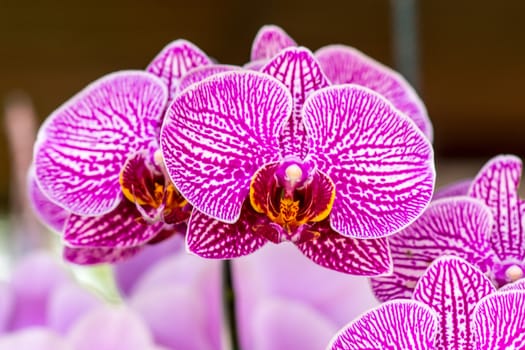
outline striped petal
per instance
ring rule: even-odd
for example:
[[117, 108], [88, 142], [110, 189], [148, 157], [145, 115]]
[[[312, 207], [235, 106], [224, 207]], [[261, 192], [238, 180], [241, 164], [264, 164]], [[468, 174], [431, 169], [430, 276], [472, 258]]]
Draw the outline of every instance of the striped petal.
[[498, 291], [502, 292], [506, 291], [519, 290], [525, 291], [525, 278], [523, 278], [511, 283], [507, 284], [499, 289]]
[[366, 87], [379, 93], [391, 102], [398, 110], [407, 115], [413, 120], [421, 131], [432, 141], [433, 129], [425, 107], [423, 103], [415, 91], [405, 79], [400, 74], [365, 55], [361, 52], [351, 47], [340, 45], [331, 45], [319, 49], [315, 54], [328, 78], [335, 84], [339, 84], [352, 83]]
[[278, 137], [283, 124], [290, 114], [291, 106], [291, 98], [286, 88], [276, 80], [260, 73], [243, 71], [222, 73], [193, 86], [182, 92], [170, 106], [167, 112], [161, 134], [161, 147], [168, 172], [180, 193], [196, 208], [205, 214], [224, 222], [235, 223], [239, 217], [243, 201], [247, 198], [249, 191], [249, 183], [255, 171], [265, 164], [279, 159]]
[[170, 102], [178, 90], [180, 79], [189, 71], [195, 68], [211, 64], [211, 60], [207, 55], [191, 42], [181, 39], [172, 42], [165, 47], [153, 60], [145, 70], [161, 78], [168, 88]]
[[456, 197], [439, 200], [432, 203], [419, 219], [407, 228], [388, 238], [394, 264], [393, 275], [372, 279], [372, 287], [377, 298], [383, 301], [399, 298], [410, 298], [417, 282], [431, 262], [443, 255], [454, 255], [465, 259], [487, 273], [491, 269], [492, 252], [489, 239], [492, 222], [492, 216], [488, 208], [478, 201], [467, 197]]
[[319, 237], [297, 245], [303, 254], [316, 263], [327, 268], [341, 272], [355, 275], [370, 276], [386, 274], [391, 272], [392, 265], [387, 238], [371, 239], [356, 239], [343, 236], [328, 228], [320, 233]]
[[481, 300], [474, 311], [476, 349], [525, 349], [525, 291], [512, 291], [503, 293], [496, 293]]
[[167, 92], [163, 83], [153, 75], [139, 71], [123, 71], [105, 76], [90, 85], [59, 108], [50, 116], [40, 130], [35, 146], [35, 171], [40, 188], [52, 201], [78, 215], [98, 215], [107, 213], [116, 207], [122, 198], [119, 182], [119, 173], [129, 154], [141, 149], [149, 148], [155, 145], [162, 114], [166, 104]]
[[127, 200], [123, 200], [117, 208], [111, 212], [107, 214], [95, 217], [81, 216], [72, 214], [67, 221], [66, 225], [64, 238], [67, 245], [74, 247], [95, 247], [118, 248], [126, 248], [139, 246], [146, 243], [157, 235], [162, 229], [164, 224], [160, 222], [152, 225], [144, 223], [140, 214], [137, 210], [135, 204]]
[[264, 25], [259, 31], [256, 36], [252, 45], [251, 54], [251, 61], [270, 59], [283, 49], [297, 45], [295, 42], [284, 30], [277, 26], [273, 25]]
[[34, 170], [33, 168], [29, 171], [28, 180], [28, 185], [30, 202], [34, 211], [40, 220], [48, 227], [54, 231], [61, 233], [65, 226], [66, 221], [69, 215], [69, 212], [49, 200], [40, 189], [35, 178]]
[[338, 350], [380, 350], [384, 349], [395, 350], [429, 350], [434, 349], [434, 341], [436, 330], [438, 325], [435, 313], [430, 308], [423, 304], [415, 301], [395, 301], [382, 304], [376, 308], [369, 311], [342, 329], [333, 339], [327, 349]]
[[495, 288], [488, 278], [478, 269], [464, 260], [456, 257], [446, 256], [435, 261], [428, 269], [419, 282], [414, 292], [413, 299], [424, 303], [429, 306], [437, 313], [440, 327], [436, 341], [436, 349], [474, 349], [473, 316], [475, 306], [482, 298], [494, 292]]
[[202, 66], [194, 69], [189, 72], [181, 78], [178, 91], [181, 91], [192, 85], [201, 81], [209, 77], [219, 73], [242, 69], [238, 66], [213, 64], [215, 65]]
[[458, 181], [439, 188], [434, 194], [433, 200], [449, 197], [458, 196], [466, 196], [473, 181], [473, 179], [464, 179]]
[[214, 219], [194, 209], [188, 225], [186, 237], [187, 250], [197, 255], [205, 258], [222, 259], [229, 259], [251, 254], [264, 245], [268, 240], [261, 235], [256, 233], [256, 228], [266, 222], [261, 220], [261, 216], [255, 213], [246, 206], [243, 209], [239, 220], [233, 224], [224, 223]]
[[428, 205], [432, 195], [435, 175], [432, 146], [426, 138], [407, 117], [401, 114], [386, 100], [371, 90], [354, 85], [341, 85], [323, 89], [313, 94], [306, 102], [303, 109], [303, 118], [309, 138], [310, 148], [309, 156], [314, 160], [320, 170], [328, 174], [336, 186], [336, 198], [330, 217], [332, 228], [343, 235], [359, 238], [383, 237], [398, 231], [414, 221]]
[[516, 259], [519, 261], [525, 260], [525, 234], [523, 217], [525, 213], [525, 206], [524, 201], [520, 200], [518, 193], [518, 188], [521, 177], [522, 169], [522, 162], [518, 157], [510, 155], [502, 155], [493, 158], [483, 167], [474, 180], [470, 189], [469, 195], [482, 200], [488, 205], [492, 212], [495, 220], [492, 232], [491, 239], [493, 249], [503, 262], [507, 259]]
[[80, 265], [92, 265], [104, 263], [111, 263], [111, 264], [123, 261], [128, 259], [142, 251], [143, 246], [121, 248], [101, 247], [76, 247], [64, 246], [62, 254], [64, 259], [69, 262]]
[[323, 73], [319, 64], [311, 52], [307, 48], [289, 48], [280, 52], [275, 56], [262, 68], [262, 72], [272, 76], [284, 84], [289, 90], [293, 99], [293, 109], [292, 114], [289, 119], [280, 136], [280, 143], [283, 156], [296, 155], [302, 158], [306, 155], [307, 149], [306, 131], [302, 122], [301, 114], [301, 110], [307, 97], [313, 92], [329, 85], [328, 80]]

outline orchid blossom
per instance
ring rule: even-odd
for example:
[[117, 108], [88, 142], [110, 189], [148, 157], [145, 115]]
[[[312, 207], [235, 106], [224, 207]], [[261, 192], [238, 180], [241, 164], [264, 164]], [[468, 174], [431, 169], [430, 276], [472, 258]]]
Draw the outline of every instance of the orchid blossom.
[[525, 291], [520, 290], [497, 291], [491, 281], [478, 269], [464, 260], [456, 257], [446, 256], [434, 261], [417, 284], [412, 300], [392, 300], [368, 312], [342, 329], [333, 339], [328, 348], [335, 349], [430, 349], [464, 350], [473, 349], [515, 349], [522, 348], [524, 343], [523, 326], [525, 319]]
[[34, 205], [45, 221], [56, 229], [63, 225], [62, 230], [66, 246], [64, 252], [65, 259], [82, 264], [117, 261], [138, 253], [143, 245], [161, 240], [180, 230], [176, 224], [186, 221], [190, 214], [191, 208], [175, 188], [165, 171], [158, 147], [158, 136], [163, 116], [168, 103], [178, 91], [181, 78], [191, 69], [211, 63], [210, 59], [190, 42], [178, 40], [168, 45], [151, 63], [145, 71], [122, 71], [105, 76], [90, 85], [54, 112], [40, 129], [35, 147], [34, 170], [30, 179], [30, 186]]
[[251, 253], [268, 242], [293, 242], [311, 260], [326, 267], [347, 273], [371, 275], [388, 272], [390, 265], [385, 237], [406, 226], [418, 217], [430, 200], [434, 181], [433, 152], [429, 142], [413, 123], [380, 95], [360, 86], [346, 85], [330, 87], [316, 60], [306, 48], [291, 48], [281, 52], [265, 65], [261, 73], [240, 70], [218, 74], [189, 86], [177, 95], [167, 111], [161, 133], [161, 148], [167, 171], [176, 187], [194, 208], [187, 232], [187, 244], [190, 251], [207, 258], [233, 258]]

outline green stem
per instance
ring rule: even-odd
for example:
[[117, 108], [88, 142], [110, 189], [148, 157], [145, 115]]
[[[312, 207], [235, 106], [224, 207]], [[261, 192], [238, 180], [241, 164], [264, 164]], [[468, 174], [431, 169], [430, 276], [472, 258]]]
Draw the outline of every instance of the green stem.
[[229, 337], [229, 341], [230, 349], [235, 350], [239, 350], [240, 348], [237, 330], [237, 323], [235, 305], [235, 295], [232, 278], [233, 273], [231, 260], [224, 260], [222, 264], [223, 273], [222, 274], [222, 293], [223, 309], [225, 318], [227, 323]]

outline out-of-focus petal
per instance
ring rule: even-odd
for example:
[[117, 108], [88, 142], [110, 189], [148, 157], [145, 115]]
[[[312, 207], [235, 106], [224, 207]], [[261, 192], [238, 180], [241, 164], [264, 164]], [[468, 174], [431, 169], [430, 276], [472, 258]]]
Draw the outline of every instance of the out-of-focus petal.
[[180, 79], [189, 71], [195, 68], [211, 64], [211, 59], [201, 50], [197, 46], [190, 42], [182, 39], [178, 39], [165, 46], [163, 50], [156, 56], [146, 69], [149, 72], [161, 78], [168, 88], [170, 102], [178, 90]]
[[4, 333], [9, 327], [9, 323], [11, 319], [14, 308], [14, 296], [9, 284], [0, 281], [0, 335]]
[[8, 334], [0, 337], [0, 349], [4, 350], [78, 350], [66, 340], [62, 338], [57, 334], [46, 328], [39, 328], [33, 327]]
[[418, 283], [414, 292], [413, 299], [424, 303], [435, 311], [439, 320], [439, 329], [435, 344], [438, 349], [470, 349], [475, 337], [472, 328], [476, 304], [484, 297], [496, 291], [495, 287], [487, 277], [478, 269], [464, 260], [456, 257], [448, 256], [438, 259], [429, 267]]
[[303, 118], [309, 137], [310, 148], [309, 155], [321, 170], [331, 178], [336, 187], [336, 197], [330, 217], [332, 229], [346, 236], [361, 238], [383, 237], [398, 231], [411, 223], [421, 214], [428, 204], [432, 195], [435, 177], [433, 150], [428, 140], [407, 117], [398, 112], [387, 100], [371, 90], [355, 85], [342, 85], [323, 89], [313, 94], [306, 102], [303, 109]]
[[394, 265], [394, 270], [392, 275], [372, 279], [372, 285], [376, 296], [383, 301], [399, 298], [410, 298], [418, 280], [430, 264], [438, 257], [444, 255], [454, 255], [465, 259], [486, 272], [490, 271], [492, 260], [492, 254], [489, 238], [493, 220], [489, 209], [479, 201], [466, 197], [449, 197], [431, 203], [427, 210], [410, 226], [392, 236], [388, 237]]
[[473, 181], [473, 179], [463, 179], [448, 185], [441, 187], [435, 191], [434, 195], [432, 200], [435, 200], [449, 197], [458, 196], [466, 196]]
[[313, 350], [323, 349], [337, 330], [337, 327], [325, 317], [314, 309], [310, 308], [306, 305], [296, 301], [275, 298], [273, 299], [267, 299], [258, 304], [253, 311], [250, 322], [252, 339], [241, 348], [259, 350], [286, 350], [290, 349]]
[[334, 350], [359, 350], [368, 349], [379, 350], [383, 349], [398, 350], [429, 350], [434, 349], [434, 340], [438, 323], [435, 313], [427, 306], [416, 301], [400, 300], [385, 303], [374, 309], [369, 311], [345, 327], [336, 334], [328, 348]]
[[494, 216], [495, 221], [492, 233], [490, 237], [492, 243], [492, 247], [502, 261], [511, 258], [517, 259], [521, 262], [525, 257], [525, 233], [522, 219], [525, 215], [525, 203], [519, 198], [518, 191], [522, 170], [522, 161], [518, 157], [511, 155], [501, 155], [491, 159], [480, 171], [472, 183], [469, 193], [470, 196], [483, 200], [490, 208]]
[[297, 45], [293, 39], [280, 27], [273, 25], [265, 25], [257, 33], [252, 45], [251, 54], [251, 61], [270, 59], [283, 49]]
[[124, 307], [112, 307], [108, 305], [94, 310], [83, 317], [73, 326], [68, 335], [68, 339], [74, 346], [76, 350], [113, 350], [117, 349], [128, 350], [144, 350], [153, 347], [152, 337], [147, 327], [137, 314], [129, 309]]
[[122, 71], [104, 76], [87, 87], [51, 114], [39, 131], [35, 147], [34, 167], [39, 187], [49, 198], [67, 210], [79, 215], [99, 215], [109, 212], [117, 206], [122, 197], [119, 181], [119, 174], [129, 154], [141, 149], [148, 149], [154, 145], [167, 99], [167, 88], [156, 76], [140, 71]]
[[265, 164], [279, 159], [278, 136], [291, 111], [291, 96], [282, 84], [269, 76], [248, 71], [222, 73], [192, 86], [177, 96], [167, 111], [161, 134], [161, 147], [167, 170], [173, 182], [182, 195], [197, 209], [212, 217], [225, 222], [233, 223], [238, 220], [242, 205], [248, 194], [250, 181], [255, 171]]
[[329, 85], [328, 81], [317, 61], [311, 52], [307, 49], [302, 47], [298, 48], [293, 47], [281, 51], [277, 54], [262, 68], [262, 72], [274, 77], [285, 85], [289, 90], [293, 99], [293, 108], [292, 113], [281, 132], [280, 139], [281, 151], [283, 156], [292, 155], [296, 155], [303, 159], [307, 152], [307, 137], [304, 125], [302, 122], [301, 111], [303, 105], [307, 97], [314, 92]]
[[343, 84], [350, 83], [364, 86], [379, 93], [387, 99], [399, 110], [410, 117], [429, 139], [432, 140], [433, 134], [433, 128], [425, 107], [423, 103], [415, 91], [405, 79], [400, 74], [367, 56], [354, 48], [342, 45], [331, 45], [319, 49], [315, 54], [328, 78], [335, 84]]
[[373, 276], [387, 274], [392, 271], [392, 263], [387, 238], [367, 239], [356, 239], [343, 236], [328, 228], [320, 233], [319, 237], [297, 245], [298, 248], [311, 260], [320, 265], [337, 271], [354, 275], [369, 276]]
[[45, 196], [38, 186], [35, 176], [33, 166], [28, 174], [28, 185], [30, 202], [34, 211], [42, 222], [51, 229], [57, 232], [63, 232], [65, 225], [65, 223], [69, 215], [69, 212], [54, 203]]
[[249, 205], [245, 205], [237, 222], [233, 224], [224, 223], [208, 216], [194, 209], [190, 218], [186, 239], [187, 249], [191, 252], [205, 258], [226, 259], [234, 258], [250, 254], [263, 246], [268, 240], [256, 232], [256, 227], [260, 225], [258, 215], [248, 208]]
[[474, 311], [475, 325], [475, 349], [521, 349], [525, 348], [525, 291], [509, 291], [502, 293], [495, 293], [482, 299], [478, 304]]
[[182, 77], [180, 81], [179, 87], [179, 91], [181, 91], [192, 85], [197, 83], [209, 77], [219, 73], [242, 69], [238, 66], [213, 64], [215, 65], [204, 66], [196, 68], [192, 70]]
[[136, 208], [135, 204], [124, 198], [116, 209], [106, 214], [99, 216], [82, 216], [71, 214], [66, 224], [64, 239], [68, 245], [79, 248], [86, 247], [109, 248], [127, 248], [136, 247], [144, 244], [150, 240], [162, 230], [164, 224], [160, 222], [151, 225], [142, 222], [141, 217]]

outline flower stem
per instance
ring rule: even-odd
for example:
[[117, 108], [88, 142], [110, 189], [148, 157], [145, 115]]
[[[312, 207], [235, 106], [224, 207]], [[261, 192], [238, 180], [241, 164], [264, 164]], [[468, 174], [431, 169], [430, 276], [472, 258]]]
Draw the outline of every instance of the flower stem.
[[222, 263], [223, 272], [222, 275], [222, 285], [223, 293], [222, 298], [224, 315], [227, 323], [230, 349], [235, 350], [240, 350], [237, 328], [237, 322], [235, 310], [235, 295], [232, 278], [233, 273], [231, 260], [224, 260]]

